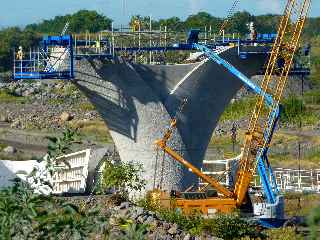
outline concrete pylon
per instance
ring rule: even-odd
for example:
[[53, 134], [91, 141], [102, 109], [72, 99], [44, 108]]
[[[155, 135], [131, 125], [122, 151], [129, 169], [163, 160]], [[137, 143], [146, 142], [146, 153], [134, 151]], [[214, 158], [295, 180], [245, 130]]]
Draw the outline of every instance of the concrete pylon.
[[[98, 60], [80, 60], [78, 64], [75, 83], [95, 106], [106, 123], [123, 162], [135, 161], [141, 163], [145, 169], [143, 175], [147, 181], [146, 190], [156, 187], [161, 183], [163, 188], [169, 190], [182, 190], [193, 183], [197, 182], [198, 178], [168, 156], [162, 156], [162, 152], [156, 152], [154, 144], [155, 140], [162, 138], [165, 129], [169, 126], [170, 120], [176, 113], [182, 100], [187, 97], [188, 103], [185, 109], [179, 116], [177, 128], [171, 140], [169, 145], [178, 152], [187, 160], [198, 167], [202, 167], [202, 161], [212, 134], [222, 113], [233, 97], [242, 86], [242, 82], [236, 78], [221, 66], [211, 61], [204, 61], [192, 64], [166, 65], [153, 65], [131, 64], [126, 62], [110, 63], [104, 63]], [[244, 60], [240, 59], [235, 48], [230, 48], [220, 55], [249, 77], [255, 75], [265, 62], [265, 55], [259, 54], [251, 56]], [[253, 51], [259, 50], [256, 46]]]

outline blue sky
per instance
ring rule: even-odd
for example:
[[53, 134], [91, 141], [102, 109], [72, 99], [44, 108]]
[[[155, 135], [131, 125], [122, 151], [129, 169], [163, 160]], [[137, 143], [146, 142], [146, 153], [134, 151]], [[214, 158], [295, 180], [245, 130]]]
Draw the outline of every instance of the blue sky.
[[[177, 16], [184, 19], [189, 15], [203, 10], [208, 12], [213, 15], [222, 17], [226, 15], [227, 11], [231, 6], [234, 0], [1, 0], [2, 2], [0, 9], [0, 27], [16, 25], [22, 26], [31, 23], [38, 22], [44, 19], [48, 19], [58, 15], [63, 15], [69, 13], [73, 13], [80, 9], [96, 10], [115, 20], [115, 25], [127, 23], [130, 16], [137, 14], [146, 15], [151, 15], [155, 18], [164, 18], [173, 16]], [[281, 13], [284, 7], [286, 0], [240, 0], [239, 10], [246, 10], [253, 14], [276, 13]], [[311, 16], [320, 16], [320, 0], [313, 0]]]

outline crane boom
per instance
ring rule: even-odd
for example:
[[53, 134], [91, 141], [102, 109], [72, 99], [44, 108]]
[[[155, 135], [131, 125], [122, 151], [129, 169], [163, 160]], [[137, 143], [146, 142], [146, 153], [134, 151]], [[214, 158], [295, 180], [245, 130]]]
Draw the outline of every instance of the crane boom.
[[[298, 47], [301, 35], [310, 6], [312, 0], [288, 0], [286, 7], [279, 26], [277, 37], [273, 46], [269, 61], [267, 67], [261, 86], [263, 94], [259, 96], [250, 120], [248, 130], [246, 134], [243, 153], [237, 173], [237, 179], [234, 191], [236, 196], [238, 207], [242, 204], [245, 198], [246, 193], [253, 176], [255, 173], [259, 160], [268, 148], [273, 131], [274, 124], [276, 120], [276, 114], [287, 80], [290, 69], [292, 65], [294, 55]], [[267, 94], [272, 96], [274, 102], [268, 111], [262, 108]], [[278, 79], [274, 78], [275, 73], [281, 74]]]
[[192, 172], [202, 179], [203, 180], [208, 183], [215, 189], [222, 194], [227, 197], [233, 197], [233, 192], [232, 192], [225, 187], [221, 185], [218, 181], [211, 177], [205, 174], [204, 174], [197, 168], [183, 158], [169, 147], [166, 145], [165, 141], [161, 140], [160, 140], [156, 142], [156, 146], [157, 145], [161, 148], [169, 155], [174, 159], [179, 162], [186, 167]]

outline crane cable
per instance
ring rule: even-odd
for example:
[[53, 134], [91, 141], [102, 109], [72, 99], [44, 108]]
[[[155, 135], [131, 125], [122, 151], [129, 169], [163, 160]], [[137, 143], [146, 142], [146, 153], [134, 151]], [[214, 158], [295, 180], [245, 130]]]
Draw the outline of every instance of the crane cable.
[[[184, 97], [179, 106], [173, 117], [171, 118], [169, 127], [167, 129], [164, 134], [162, 139], [166, 144], [169, 139], [170, 139], [172, 135], [174, 130], [176, 129], [177, 121], [179, 116], [184, 110], [189, 101], [188, 97]], [[162, 189], [163, 180], [164, 176], [164, 170], [165, 166], [164, 164], [165, 160], [165, 156], [166, 154], [164, 149], [163, 152], [161, 166], [161, 170], [160, 178], [159, 189]], [[156, 146], [156, 159], [154, 175], [154, 187], [156, 187], [157, 170], [159, 161], [158, 162], [159, 154], [159, 146]], [[191, 89], [195, 89], [195, 87], [200, 79], [197, 79], [192, 85]], [[200, 69], [201, 73], [205, 70], [202, 68]]]
[[236, 8], [237, 8], [240, 1], [241, 0], [235, 0], [232, 5], [232, 6], [228, 11], [227, 17], [225, 19], [221, 26], [219, 31], [219, 35], [222, 35], [223, 32], [229, 23], [231, 19], [235, 12]]

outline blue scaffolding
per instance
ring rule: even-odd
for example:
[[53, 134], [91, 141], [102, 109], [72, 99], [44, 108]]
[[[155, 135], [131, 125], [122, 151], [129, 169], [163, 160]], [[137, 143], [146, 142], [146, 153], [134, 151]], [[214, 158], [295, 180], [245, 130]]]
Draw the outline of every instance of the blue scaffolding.
[[[169, 51], [191, 51], [198, 50], [194, 44], [201, 41], [199, 35], [201, 31], [197, 29], [190, 30], [186, 41], [174, 42], [164, 44], [152, 45], [131, 44], [130, 47], [120, 46], [114, 43], [114, 37], [108, 37], [100, 35], [95, 39], [88, 37], [82, 39], [76, 36], [74, 38], [70, 35], [58, 36], [45, 36], [41, 42], [40, 48], [31, 50], [28, 53], [21, 48], [14, 53], [13, 79], [17, 80], [22, 79], [74, 79], [74, 59], [107, 59], [111, 60], [124, 53], [128, 54], [155, 53], [163, 53]], [[258, 34], [255, 40], [250, 39], [230, 38], [221, 37], [212, 39], [213, 40], [201, 44], [211, 50], [217, 49], [223, 46], [230, 46], [237, 47], [238, 51], [238, 55], [240, 59], [247, 59], [250, 55], [261, 54], [266, 55], [270, 53], [271, 46], [276, 38], [276, 34]], [[292, 70], [290, 74], [295, 75], [310, 75], [310, 69], [301, 67]], [[260, 46], [258, 51], [249, 46]]]
[[41, 48], [35, 49], [31, 49], [27, 52], [22, 49], [22, 47], [19, 47], [18, 51], [14, 51], [14, 52], [13, 80], [30, 79], [70, 79], [74, 78], [74, 65], [73, 44], [73, 40], [71, 35], [66, 35], [64, 36], [50, 36], [44, 37], [41, 43]]

